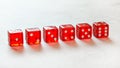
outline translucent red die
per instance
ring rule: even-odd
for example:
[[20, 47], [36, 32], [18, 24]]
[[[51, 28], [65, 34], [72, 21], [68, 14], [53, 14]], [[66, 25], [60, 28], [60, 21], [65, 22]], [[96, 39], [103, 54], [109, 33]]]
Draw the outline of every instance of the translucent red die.
[[107, 38], [109, 35], [109, 25], [105, 22], [97, 22], [93, 23], [93, 35], [97, 38]]
[[82, 40], [83, 39], [91, 39], [92, 35], [92, 29], [91, 25], [90, 25], [87, 23], [79, 23], [81, 24], [77, 24], [76, 27], [76, 34], [77, 38]]
[[8, 41], [10, 46], [13, 47], [19, 46], [23, 46], [23, 33], [21, 29], [18, 29], [14, 30], [9, 30], [8, 33]]
[[26, 42], [30, 45], [39, 45], [41, 41], [41, 30], [38, 28], [27, 28], [26, 30], [25, 28], [26, 38]]
[[58, 28], [55, 26], [47, 26], [43, 27], [43, 38], [46, 43], [53, 43], [58, 42]]
[[75, 29], [73, 25], [69, 24], [64, 24], [66, 25], [60, 25], [59, 28], [60, 39], [63, 41], [70, 41], [75, 39]]

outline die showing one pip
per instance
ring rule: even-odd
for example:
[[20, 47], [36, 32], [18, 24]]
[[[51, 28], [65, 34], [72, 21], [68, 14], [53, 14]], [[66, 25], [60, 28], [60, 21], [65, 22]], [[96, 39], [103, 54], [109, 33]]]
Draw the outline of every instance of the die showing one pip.
[[77, 24], [76, 27], [76, 32], [77, 38], [82, 40], [83, 39], [91, 39], [92, 35], [92, 29], [91, 25], [90, 25], [87, 23], [79, 23], [81, 24]]
[[53, 43], [58, 42], [58, 28], [55, 26], [47, 26], [43, 27], [43, 38], [46, 43]]
[[66, 25], [60, 25], [59, 28], [60, 39], [63, 41], [70, 41], [75, 39], [75, 29], [73, 25], [69, 24], [64, 24]]
[[39, 28], [29, 28], [25, 29], [26, 36], [26, 40], [27, 44], [32, 45], [39, 45], [41, 41], [41, 32]]
[[23, 33], [21, 29], [17, 29], [15, 30], [9, 30], [8, 33], [8, 41], [10, 46], [12, 47], [23, 46]]
[[97, 22], [93, 23], [93, 35], [97, 38], [107, 38], [109, 35], [109, 25], [105, 22]]

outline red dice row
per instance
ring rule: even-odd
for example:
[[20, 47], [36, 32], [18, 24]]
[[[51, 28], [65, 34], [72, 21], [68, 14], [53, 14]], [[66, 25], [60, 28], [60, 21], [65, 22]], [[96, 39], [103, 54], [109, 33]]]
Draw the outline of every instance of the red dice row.
[[[64, 24], [66, 25], [60, 25], [59, 27], [59, 31], [58, 28], [55, 26], [47, 26], [43, 27], [43, 40], [47, 43], [53, 43], [58, 42], [58, 35], [62, 41], [70, 41], [75, 39], [75, 27], [73, 25], [69, 24]], [[93, 33], [93, 35], [97, 38], [107, 38], [109, 34], [109, 25], [105, 22], [97, 22], [93, 23], [93, 29], [92, 26], [87, 23], [81, 23], [76, 25], [76, 34], [77, 38], [81, 40], [84, 39], [91, 39], [92, 35], [92, 31]], [[41, 40], [41, 30], [38, 28], [29, 28], [25, 29], [25, 36], [27, 44], [32, 45], [36, 45], [40, 44]], [[8, 31], [8, 37], [9, 45], [12, 46], [22, 46], [24, 42], [23, 41], [23, 34], [22, 30], [18, 29], [16, 30]]]

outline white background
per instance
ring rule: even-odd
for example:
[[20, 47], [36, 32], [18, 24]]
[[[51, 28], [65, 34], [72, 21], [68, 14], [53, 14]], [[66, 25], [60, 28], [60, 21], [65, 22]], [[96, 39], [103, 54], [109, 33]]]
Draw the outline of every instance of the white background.
[[[0, 0], [0, 68], [120, 68], [120, 0]], [[41, 45], [41, 47], [36, 50], [35, 48], [32, 48], [25, 43], [23, 52], [18, 52], [10, 48], [8, 44], [7, 30], [20, 28], [24, 31], [25, 28], [32, 27], [39, 27], [42, 31], [42, 27], [45, 26], [52, 25], [56, 25], [57, 27], [62, 24], [66, 24], [69, 23], [74, 25], [74, 27], [77, 23], [86, 22], [87, 22], [92, 25], [92, 23], [97, 21], [106, 21], [110, 26], [110, 34], [109, 39], [104, 40], [97, 39], [94, 37], [89, 41], [81, 41], [77, 39], [73, 42], [65, 42], [59, 41], [58, 47], [52, 47], [47, 44], [42, 40]]]

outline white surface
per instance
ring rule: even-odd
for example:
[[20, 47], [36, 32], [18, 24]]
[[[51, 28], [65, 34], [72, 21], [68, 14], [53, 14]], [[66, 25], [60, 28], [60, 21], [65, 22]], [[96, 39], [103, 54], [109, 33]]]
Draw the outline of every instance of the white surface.
[[[0, 68], [120, 68], [120, 38], [119, 40], [120, 34], [120, 0], [0, 0], [0, 51]], [[69, 43], [67, 44], [61, 41], [59, 41], [59, 43], [60, 47], [56, 48], [51, 47], [46, 44], [42, 41], [42, 46], [41, 50], [37, 51], [36, 51], [27, 45], [25, 43], [24, 47], [24, 51], [21, 53], [16, 52], [9, 47], [7, 39], [7, 30], [20, 28], [24, 31], [25, 28], [32, 27], [39, 27], [41, 30], [43, 26], [51, 25], [55, 25], [58, 26], [62, 24], [65, 24], [70, 23], [74, 25], [81, 22], [87, 22], [91, 24], [96, 21], [105, 21], [109, 23], [110, 27], [110, 39], [105, 41], [102, 41], [97, 39], [93, 37], [92, 40], [94, 41], [89, 42], [79, 41], [78, 39], [74, 40], [77, 42], [72, 44]], [[71, 44], [76, 45], [77, 46], [71, 46], [73, 45]]]

